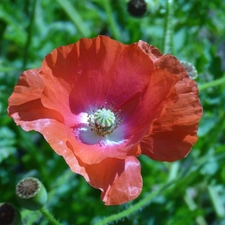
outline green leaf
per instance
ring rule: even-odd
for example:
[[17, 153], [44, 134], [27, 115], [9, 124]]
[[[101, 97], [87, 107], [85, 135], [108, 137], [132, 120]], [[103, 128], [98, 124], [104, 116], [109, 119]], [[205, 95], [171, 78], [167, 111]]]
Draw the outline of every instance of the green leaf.
[[224, 205], [221, 199], [221, 197], [218, 191], [218, 188], [215, 186], [208, 186], [208, 191], [213, 205], [216, 213], [219, 217], [225, 217], [225, 212]]
[[15, 153], [16, 150], [14, 146], [15, 142], [15, 135], [13, 131], [8, 128], [4, 126], [0, 128], [0, 163], [5, 159], [11, 155]]

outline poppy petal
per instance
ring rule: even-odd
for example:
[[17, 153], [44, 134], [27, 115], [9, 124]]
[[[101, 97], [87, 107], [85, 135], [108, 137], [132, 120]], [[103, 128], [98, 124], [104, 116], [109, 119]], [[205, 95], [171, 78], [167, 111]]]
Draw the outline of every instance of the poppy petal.
[[104, 201], [106, 205], [115, 205], [122, 204], [128, 201], [135, 199], [140, 193], [142, 189], [142, 178], [140, 172], [140, 162], [134, 157], [130, 156], [123, 160], [108, 158], [99, 163], [94, 165], [86, 166], [86, 171], [89, 177], [89, 181], [92, 186], [101, 190], [102, 191], [101, 196], [102, 200]]
[[[97, 142], [101, 139], [90, 135], [90, 130], [87, 126], [87, 116], [82, 128], [78, 127], [84, 123], [79, 119], [81, 114], [89, 111], [89, 108], [95, 105], [102, 105], [107, 101], [114, 104], [116, 109], [119, 109], [133, 100], [135, 95], [142, 99], [143, 92], [148, 88], [150, 79], [154, 75], [153, 68], [153, 64], [147, 55], [143, 54], [142, 50], [135, 44], [129, 46], [122, 44], [107, 37], [101, 36], [93, 39], [82, 39], [76, 44], [61, 47], [55, 50], [46, 57], [43, 63], [40, 74], [44, 81], [45, 87], [41, 99], [44, 106], [59, 112], [63, 115], [65, 125], [74, 130], [74, 137], [78, 134], [77, 142], [72, 148], [76, 155], [84, 162], [88, 164], [95, 164], [108, 157], [118, 158], [122, 159], [134, 152], [135, 146], [133, 146], [145, 133], [152, 119], [146, 118], [145, 115], [151, 118], [153, 113], [144, 112], [144, 115], [133, 114], [133, 127], [130, 121], [129, 126], [122, 126], [118, 128], [119, 132], [115, 130], [114, 134], [120, 134], [117, 136], [118, 144], [113, 140], [115, 144], [104, 146]], [[162, 93], [171, 93], [170, 90], [174, 83], [175, 78], [169, 77], [165, 75], [164, 79], [168, 85]], [[139, 114], [145, 110], [147, 103], [144, 106], [143, 102], [138, 106]], [[151, 108], [152, 112], [157, 109], [156, 105], [163, 102], [161, 98], [156, 98], [160, 101]], [[137, 105], [130, 104], [129, 106], [134, 112]], [[160, 82], [156, 75], [152, 84]], [[127, 145], [131, 137], [136, 139]], [[114, 135], [107, 135], [111, 137]]]
[[166, 110], [170, 106], [174, 104], [178, 99], [176, 91], [174, 87], [175, 84], [178, 80], [178, 78], [165, 71], [160, 69], [155, 69], [151, 74], [151, 78], [149, 82], [149, 85], [146, 91], [139, 100], [138, 104], [133, 113], [128, 116], [127, 124], [124, 120], [124, 125], [126, 128], [128, 137], [134, 135], [130, 143], [134, 143], [139, 141], [144, 135], [152, 122], [156, 118]]
[[73, 132], [64, 125], [62, 116], [56, 111], [49, 109], [45, 108], [41, 103], [40, 98], [43, 88], [43, 82], [39, 74], [40, 69], [35, 69], [26, 71], [21, 75], [20, 79], [14, 89], [13, 93], [9, 99], [9, 105], [8, 110], [9, 116], [11, 116], [17, 124], [21, 126], [25, 131], [35, 130], [43, 134], [46, 140], [56, 152], [60, 155], [62, 155], [70, 166], [72, 171], [81, 174], [86, 177], [84, 168], [80, 167], [78, 162], [74, 154], [68, 146], [68, 140], [72, 139], [74, 136]]
[[187, 78], [185, 80], [181, 81], [176, 85], [179, 96], [178, 102], [171, 107], [167, 109], [166, 114], [155, 120], [152, 125], [149, 131], [149, 134], [145, 136], [141, 142], [142, 153], [147, 155], [151, 158], [155, 160], [166, 161], [173, 161], [181, 159], [185, 157], [189, 152], [194, 143], [197, 141], [197, 133], [198, 125], [200, 118], [202, 114], [202, 110], [201, 106], [199, 102], [197, 88], [194, 81]]
[[[85, 168], [79, 165], [79, 163], [73, 151], [71, 140], [73, 140], [74, 135], [72, 131], [69, 129], [62, 123], [54, 119], [44, 118], [46, 114], [49, 115], [53, 115], [55, 111], [51, 110], [43, 110], [43, 106], [37, 102], [31, 102], [25, 106], [21, 105], [19, 113], [13, 113], [13, 111], [16, 111], [14, 107], [10, 107], [10, 112], [12, 112], [11, 116], [15, 121], [19, 125], [26, 131], [35, 130], [39, 132], [43, 135], [46, 140], [55, 151], [59, 155], [63, 156], [65, 160], [70, 167], [73, 172], [83, 175], [86, 179], [86, 176]], [[35, 111], [28, 110], [31, 106]], [[32, 104], [36, 105], [35, 108]], [[41, 120], [38, 116], [42, 117]]]
[[143, 51], [150, 57], [153, 62], [154, 62], [163, 55], [158, 49], [159, 48], [153, 47], [155, 46], [150, 45], [147, 43], [141, 40], [140, 39], [137, 43], [137, 44], [142, 50]]
[[[79, 170], [74, 171], [73, 167], [76, 165], [77, 158], [81, 158], [84, 163], [89, 164], [93, 164], [98, 163], [108, 157], [115, 157], [123, 160], [128, 155], [139, 155], [140, 151], [135, 144], [127, 146], [127, 141], [122, 141], [118, 143], [113, 143], [106, 146], [85, 144], [76, 139], [76, 135], [73, 128], [71, 128], [65, 125], [63, 116], [57, 111], [44, 107], [40, 99], [44, 84], [42, 78], [39, 74], [40, 69], [35, 69], [26, 71], [22, 74], [16, 86], [15, 86], [13, 94], [10, 96], [9, 101], [8, 114], [13, 118], [17, 125], [19, 125], [26, 131], [35, 130], [41, 133], [49, 143], [54, 150], [60, 155], [64, 156], [64, 157], [71, 168], [74, 172], [80, 173]], [[71, 158], [67, 157], [70, 152]]]
[[102, 106], [107, 102], [114, 105], [117, 108], [137, 93], [141, 93], [147, 87], [149, 80], [149, 75], [153, 69], [153, 63], [140, 49], [137, 45], [124, 45], [105, 36], [99, 36], [90, 40], [85, 38], [80, 40], [75, 44], [59, 47], [52, 52], [44, 59], [40, 73], [45, 83], [45, 86], [42, 97], [42, 101], [45, 106], [60, 112], [64, 116], [65, 124], [72, 127], [78, 122], [75, 116], [81, 113], [88, 112], [90, 108], [96, 105]]
[[28, 131], [34, 129], [33, 126], [29, 126], [30, 122], [47, 118], [50, 119], [54, 119], [59, 121], [63, 120], [62, 116], [56, 111], [45, 108], [40, 101], [40, 97], [43, 90], [43, 85], [44, 87], [43, 81], [39, 75], [40, 69], [36, 69], [32, 70], [28, 70], [23, 72], [17, 84], [14, 88], [14, 92], [10, 97], [8, 101], [9, 105], [8, 110], [8, 114], [16, 121], [17, 125], [21, 125], [24, 130]]
[[189, 152], [194, 143], [197, 141], [197, 136], [198, 124], [202, 114], [202, 108], [198, 96], [198, 91], [197, 84], [193, 80], [189, 78], [187, 72], [176, 58], [170, 55], [162, 55], [155, 47], [151, 46], [146, 43], [141, 41], [138, 44], [146, 54], [148, 54], [150, 58], [154, 60], [154, 66], [157, 68], [162, 69], [174, 75], [180, 79], [175, 85], [175, 87], [178, 97], [178, 101], [173, 105], [167, 108], [166, 113], [162, 115], [157, 119], [152, 124], [147, 135], [142, 139], [141, 144], [142, 153], [147, 155], [154, 160], [167, 161], [175, 161], [184, 158]]
[[21, 75], [19, 80], [17, 84], [14, 88], [14, 91], [10, 97], [8, 101], [9, 101], [9, 105], [12, 106], [20, 105], [27, 102], [37, 99], [39, 99], [44, 87], [44, 85], [43, 81], [40, 77], [39, 75], [40, 69], [38, 68], [36, 69], [24, 71]]

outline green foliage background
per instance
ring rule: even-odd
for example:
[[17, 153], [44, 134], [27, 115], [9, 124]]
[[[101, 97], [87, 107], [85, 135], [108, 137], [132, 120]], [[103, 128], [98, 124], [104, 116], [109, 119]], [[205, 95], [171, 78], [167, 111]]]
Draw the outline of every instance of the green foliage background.
[[207, 1], [197, 0], [189, 1], [179, 0], [174, 2], [174, 15], [172, 21], [174, 26], [173, 53], [178, 59], [188, 61], [194, 64], [198, 70], [199, 76], [196, 80], [200, 88], [200, 97], [204, 110], [199, 129], [199, 140], [190, 153], [185, 159], [172, 163], [166, 163], [154, 161], [146, 157], [141, 156], [142, 172], [144, 183], [142, 194], [136, 200], [120, 206], [105, 206], [100, 199], [100, 191], [89, 186], [83, 178], [71, 172], [63, 159], [52, 150], [40, 134], [33, 132], [26, 133], [7, 116], [7, 101], [22, 71], [26, 69], [40, 67], [44, 56], [58, 46], [74, 43], [83, 37], [94, 37], [100, 34], [107, 35], [123, 43], [132, 43], [141, 39], [157, 47], [162, 50], [166, 9], [166, 0], [148, 0], [148, 12], [143, 18], [135, 18], [128, 14], [125, 0], [88, 0], [84, 1], [74, 0], [1, 0], [0, 5], [0, 202], [10, 202], [14, 204], [20, 209], [24, 224], [30, 225], [37, 224], [44, 225], [49, 224], [39, 211], [31, 212], [19, 207], [15, 199], [15, 186], [20, 179], [29, 176], [37, 177], [43, 182], [49, 193], [49, 200], [46, 206], [62, 224], [71, 225], [94, 224], [103, 218], [130, 208], [158, 188], [172, 181], [172, 185], [155, 195], [151, 202], [121, 220], [114, 221], [118, 224], [147, 225], [189, 225], [200, 224], [225, 225], [225, 91], [225, 85], [219, 82], [217, 86], [208, 88], [204, 85], [225, 76], [225, 1], [221, 0]]

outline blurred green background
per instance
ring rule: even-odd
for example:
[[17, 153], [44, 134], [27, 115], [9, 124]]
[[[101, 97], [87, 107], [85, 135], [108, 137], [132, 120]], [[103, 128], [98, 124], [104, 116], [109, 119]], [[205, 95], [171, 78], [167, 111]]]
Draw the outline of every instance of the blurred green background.
[[147, 225], [189, 225], [196, 224], [225, 225], [225, 100], [225, 84], [206, 88], [206, 84], [225, 76], [225, 0], [206, 1], [198, 0], [188, 1], [180, 0], [174, 1], [173, 7], [174, 13], [172, 20], [174, 26], [173, 41], [173, 53], [178, 59], [190, 62], [196, 66], [199, 75], [196, 80], [200, 88], [200, 97], [204, 110], [199, 129], [199, 140], [190, 153], [185, 159], [172, 163], [157, 162], [143, 156], [139, 157], [142, 165], [142, 173], [144, 181], [142, 194], [135, 200], [120, 206], [104, 206], [100, 198], [100, 191], [92, 188], [82, 177], [71, 172], [63, 159], [54, 152], [40, 134], [33, 132], [26, 133], [7, 116], [7, 101], [22, 71], [28, 69], [40, 67], [44, 56], [58, 46], [74, 43], [83, 37], [95, 37], [99, 34], [107, 35], [123, 43], [133, 43], [141, 39], [157, 47], [163, 52], [163, 42], [166, 11], [166, 0], [147, 0], [148, 6], [146, 15], [140, 18], [132, 17], [127, 11], [127, 1], [122, 0], [0, 0], [0, 7], [0, 202], [10, 202], [18, 206], [21, 212], [24, 224], [29, 225], [37, 224], [44, 225], [49, 224], [39, 211], [31, 212], [19, 207], [15, 199], [15, 186], [20, 179], [29, 176], [33, 176], [39, 178], [47, 188], [49, 195], [49, 200], [46, 206], [62, 224], [70, 225], [94, 224], [100, 219], [125, 210], [141, 200], [160, 186], [164, 185], [169, 181], [174, 181], [173, 185], [158, 194], [144, 207], [121, 220], [114, 221], [118, 224]]

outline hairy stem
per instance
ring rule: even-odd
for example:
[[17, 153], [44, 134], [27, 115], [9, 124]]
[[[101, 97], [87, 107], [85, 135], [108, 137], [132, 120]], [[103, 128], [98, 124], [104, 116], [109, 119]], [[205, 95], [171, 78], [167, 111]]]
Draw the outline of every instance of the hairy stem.
[[42, 207], [40, 210], [40, 211], [43, 215], [49, 222], [50, 224], [55, 225], [63, 225], [57, 221], [52, 214], [48, 211], [47, 210], [46, 208]]
[[123, 211], [105, 218], [95, 224], [96, 225], [102, 225], [110, 223], [114, 221], [115, 221], [119, 220], [128, 216], [136, 211], [137, 211], [141, 209], [150, 203], [152, 199], [158, 195], [162, 192], [170, 187], [175, 182], [174, 180], [171, 182], [169, 182], [162, 186], [157, 190], [149, 194], [139, 202], [137, 204], [133, 205], [127, 209]]
[[[189, 181], [191, 176], [192, 178], [196, 171], [200, 170], [208, 161], [209, 160], [208, 155], [203, 156], [201, 159], [192, 165], [188, 171], [186, 170], [181, 171], [179, 175], [176, 176], [176, 178], [173, 178], [165, 184], [163, 185], [155, 191], [147, 195], [139, 202], [131, 206], [127, 209], [123, 211], [105, 218], [97, 222], [95, 225], [103, 225], [111, 223], [119, 220], [123, 218], [127, 217], [133, 213], [145, 207], [150, 204], [151, 201], [157, 196], [168, 190], [170, 187], [170, 191], [172, 191], [177, 190], [180, 185], [184, 182], [188, 182], [188, 179]], [[225, 153], [223, 152], [216, 157], [216, 160], [221, 161], [223, 161], [225, 157]]]
[[168, 53], [173, 54], [173, 25], [172, 21], [173, 15], [173, 0], [167, 0], [166, 4], [166, 13], [165, 22], [164, 31], [163, 46], [163, 50], [164, 54]]

